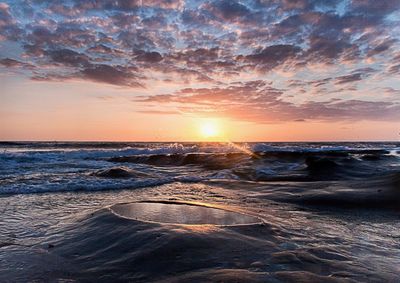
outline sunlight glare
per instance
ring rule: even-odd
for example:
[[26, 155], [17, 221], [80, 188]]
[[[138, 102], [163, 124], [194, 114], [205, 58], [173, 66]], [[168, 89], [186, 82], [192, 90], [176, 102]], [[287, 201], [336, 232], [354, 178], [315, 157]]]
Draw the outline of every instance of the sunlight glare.
[[200, 133], [203, 138], [214, 138], [220, 136], [221, 133], [220, 132], [219, 126], [215, 121], [209, 120], [200, 124]]

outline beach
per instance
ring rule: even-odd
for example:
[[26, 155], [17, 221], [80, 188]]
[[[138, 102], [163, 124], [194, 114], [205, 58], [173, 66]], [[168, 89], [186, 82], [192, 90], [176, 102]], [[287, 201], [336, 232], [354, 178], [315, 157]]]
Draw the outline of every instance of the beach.
[[[233, 145], [211, 143], [1, 143], [0, 207], [3, 215], [0, 220], [0, 282], [235, 282], [397, 282], [400, 278], [400, 230], [398, 206], [400, 202], [399, 143], [245, 143]], [[139, 204], [139, 208], [127, 210], [124, 205]], [[182, 217], [179, 205], [186, 208]], [[210, 216], [206, 209], [217, 210]], [[153, 211], [146, 215], [147, 208]], [[212, 218], [214, 223], [205, 223]], [[204, 217], [196, 217], [202, 212]]]

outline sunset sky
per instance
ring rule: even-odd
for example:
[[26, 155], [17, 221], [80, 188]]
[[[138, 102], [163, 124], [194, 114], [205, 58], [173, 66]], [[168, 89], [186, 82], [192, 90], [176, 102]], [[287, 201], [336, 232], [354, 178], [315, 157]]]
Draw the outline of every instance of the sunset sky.
[[210, 140], [258, 141], [400, 140], [400, 0], [242, 0], [203, 1], [199, 0], [108, 0], [68, 1], [22, 0], [0, 2], [0, 140], [70, 140], [179, 141]]

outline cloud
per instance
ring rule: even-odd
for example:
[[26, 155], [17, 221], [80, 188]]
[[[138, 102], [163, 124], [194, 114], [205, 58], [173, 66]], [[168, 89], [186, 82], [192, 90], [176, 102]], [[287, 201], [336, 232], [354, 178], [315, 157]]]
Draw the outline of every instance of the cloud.
[[362, 14], [375, 17], [389, 14], [395, 11], [400, 8], [400, 3], [399, 1], [387, 0], [373, 1], [375, 0], [352, 0], [350, 3], [350, 7], [353, 11], [353, 12]]
[[86, 50], [88, 54], [93, 54], [91, 53], [97, 54], [101, 54], [107, 56], [116, 57], [120, 57], [125, 55], [125, 52], [122, 50], [109, 47], [103, 44], [97, 44], [99, 45], [92, 46], [90, 47]]
[[336, 78], [336, 84], [344, 84], [353, 82], [362, 80], [362, 74], [360, 73], [356, 73], [354, 74], [342, 76]]
[[28, 63], [20, 62], [20, 61], [9, 58], [3, 58], [5, 59], [0, 59], [0, 65], [5, 66], [3, 67], [14, 68], [22, 68], [33, 69], [36, 67]]
[[156, 110], [141, 110], [137, 112], [147, 114], [168, 115], [177, 115], [182, 113], [178, 111], [172, 111]]
[[137, 81], [138, 77], [124, 67], [107, 65], [101, 64], [97, 64], [99, 65], [94, 65], [89, 67], [82, 70], [81, 73], [84, 77], [88, 79], [96, 82], [105, 83], [121, 86], [140, 87], [145, 87], [141, 83]]
[[180, 0], [107, 0], [87, 1], [83, 1], [75, 0], [74, 9], [93, 10], [108, 10], [127, 11], [127, 12], [131, 11], [135, 11], [140, 8], [147, 7], [153, 7], [165, 9], [181, 9], [184, 5], [184, 1]]
[[58, 50], [53, 50], [46, 52], [53, 62], [73, 66], [85, 66], [89, 65], [89, 61], [90, 61], [89, 57], [84, 54], [68, 49], [62, 49]]
[[366, 78], [376, 71], [375, 69], [371, 68], [361, 68], [363, 69], [358, 69], [352, 72], [352, 74], [341, 76], [335, 78], [335, 84], [346, 84], [355, 82], [360, 81]]
[[194, 113], [197, 115], [209, 115], [229, 117], [234, 119], [250, 121], [260, 123], [289, 122], [293, 121], [316, 120], [324, 121], [347, 120], [395, 120], [400, 118], [400, 103], [391, 102], [333, 99], [323, 102], [307, 101], [303, 103], [296, 103], [287, 101], [283, 99], [286, 90], [271, 87], [269, 82], [261, 81], [252, 81], [244, 83], [232, 84], [225, 88], [200, 88], [196, 89], [190, 88], [182, 90], [172, 94], [157, 95], [140, 97], [136, 100], [149, 106], [155, 103], [170, 105], [172, 111], [178, 111], [190, 113]]
[[161, 54], [157, 52], [148, 52], [141, 50], [137, 50], [139, 51], [135, 51], [134, 54], [136, 60], [151, 63], [155, 63], [159, 62], [163, 60], [163, 58]]
[[281, 3], [281, 7], [285, 10], [304, 10], [311, 7], [311, 3], [307, 0], [282, 0]]
[[359, 54], [358, 46], [352, 44], [345, 40], [336, 40], [329, 38], [317, 36], [312, 36], [309, 40], [310, 47], [306, 52], [307, 61], [320, 62], [329, 63], [333, 63], [340, 59], [349, 60], [354, 60], [358, 58]]
[[18, 27], [16, 19], [12, 16], [10, 9], [10, 6], [6, 3], [4, 3], [0, 2], [0, 41], [5, 40], [18, 40], [22, 34], [22, 30]]
[[202, 8], [209, 12], [215, 17], [222, 20], [233, 21], [237, 20], [238, 18], [242, 18], [250, 15], [251, 13], [248, 7], [234, 0], [221, 0], [219, 1], [211, 1], [205, 4]]
[[[278, 65], [283, 63], [290, 59], [295, 57], [296, 55], [302, 51], [299, 47], [291, 45], [274, 45], [266, 47], [265, 48], [250, 55], [245, 56], [244, 60], [248, 62], [252, 62], [256, 66], [267, 69], [272, 69]], [[243, 57], [239, 56], [239, 59], [242, 59]]]
[[393, 39], [387, 39], [375, 46], [371, 46], [371, 48], [368, 52], [367, 56], [369, 57], [378, 55], [387, 51], [395, 44], [397, 40]]
[[[382, 111], [387, 110], [382, 116], [395, 115], [396, 105], [380, 104], [379, 98], [363, 92], [363, 88], [380, 89], [392, 87], [400, 73], [398, 21], [397, 16], [400, 10], [400, 2], [388, 0], [328, 0], [219, 0], [215, 1], [203, 0], [111, 0], [77, 1], [18, 0], [0, 4], [0, 47], [2, 68], [24, 70], [23, 74], [35, 80], [61, 80], [79, 79], [128, 88], [150, 87], [159, 83], [172, 84], [176, 91], [163, 95], [142, 98], [147, 104], [176, 103], [188, 111], [194, 106], [193, 111], [209, 113], [209, 111], [247, 120], [284, 121], [319, 119], [339, 119], [341, 114], [347, 119], [371, 118], [375, 112], [368, 108], [374, 105]], [[249, 108], [250, 113], [240, 113]], [[387, 96], [396, 94], [388, 91]]]

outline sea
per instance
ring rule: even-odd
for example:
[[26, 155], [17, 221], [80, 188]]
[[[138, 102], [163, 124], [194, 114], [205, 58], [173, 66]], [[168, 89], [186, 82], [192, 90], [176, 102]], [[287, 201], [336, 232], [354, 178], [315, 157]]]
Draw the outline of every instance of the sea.
[[[0, 142], [0, 282], [400, 282], [400, 142], [274, 143], [164, 143], [142, 142]], [[113, 209], [114, 205], [147, 201], [165, 203], [192, 203], [225, 209], [251, 215], [263, 221], [249, 225], [191, 225], [158, 221], [143, 221], [120, 216]]]

